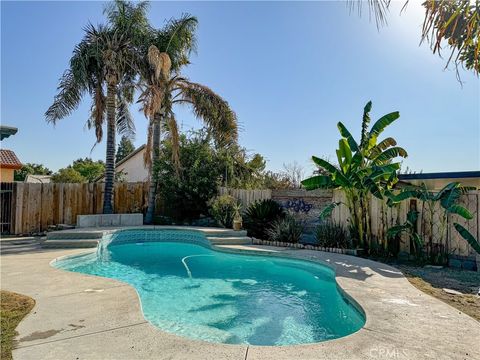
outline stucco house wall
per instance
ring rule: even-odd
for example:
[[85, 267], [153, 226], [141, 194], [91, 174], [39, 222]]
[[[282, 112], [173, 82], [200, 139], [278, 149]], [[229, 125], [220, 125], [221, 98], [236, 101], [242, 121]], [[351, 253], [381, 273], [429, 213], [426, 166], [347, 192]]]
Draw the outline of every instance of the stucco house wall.
[[[118, 174], [120, 174], [121, 180], [127, 182], [144, 182], [148, 180], [148, 169], [144, 166], [144, 162], [143, 158], [145, 151], [145, 145], [142, 145], [133, 152], [123, 159], [116, 164], [115, 171]], [[104, 182], [104, 177], [103, 175], [97, 179], [96, 178], [96, 182]]]
[[140, 151], [136, 152], [130, 157], [124, 161], [120, 162], [116, 167], [116, 172], [123, 174], [122, 179], [128, 182], [143, 182], [148, 180], [148, 169], [144, 166], [144, 162], [143, 157], [145, 151], [144, 146]]

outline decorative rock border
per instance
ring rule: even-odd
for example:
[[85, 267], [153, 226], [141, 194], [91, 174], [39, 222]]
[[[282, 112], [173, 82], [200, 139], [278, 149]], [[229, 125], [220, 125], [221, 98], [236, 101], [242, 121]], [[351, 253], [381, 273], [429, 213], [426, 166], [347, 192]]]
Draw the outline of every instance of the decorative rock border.
[[325, 247], [308, 244], [294, 243], [288, 243], [276, 241], [260, 240], [261, 239], [252, 238], [252, 244], [257, 245], [275, 246], [280, 247], [285, 247], [301, 249], [320, 251], [336, 253], [356, 256], [361, 253], [361, 249], [345, 249], [341, 248]]

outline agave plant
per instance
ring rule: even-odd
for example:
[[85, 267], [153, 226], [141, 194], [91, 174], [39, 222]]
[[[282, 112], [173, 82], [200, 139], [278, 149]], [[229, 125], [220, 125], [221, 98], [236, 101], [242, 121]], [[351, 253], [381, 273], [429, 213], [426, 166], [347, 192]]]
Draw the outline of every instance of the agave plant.
[[[441, 210], [440, 223], [440, 239], [444, 238], [447, 226], [447, 221], [448, 215], [455, 215], [466, 220], [472, 219], [473, 215], [465, 207], [461, 206], [458, 202], [461, 196], [471, 190], [476, 189], [473, 187], [462, 186], [459, 182], [453, 182], [444, 186], [440, 191], [436, 192], [428, 190], [424, 183], [418, 187], [412, 187], [403, 189], [399, 194], [391, 196], [389, 199], [390, 204], [402, 201], [411, 198], [417, 199], [424, 203], [422, 208], [427, 210], [429, 215], [430, 235], [429, 243], [431, 248], [433, 241], [433, 230], [435, 207], [438, 202]], [[464, 238], [476, 252], [480, 254], [480, 244], [468, 230], [460, 224], [455, 221], [454, 226], [462, 238]]]
[[285, 217], [285, 211], [278, 203], [270, 199], [255, 202], [248, 207], [243, 217], [243, 223], [248, 235], [249, 236], [264, 240], [268, 238], [267, 229], [271, 227], [272, 223], [277, 220]]
[[362, 128], [360, 142], [356, 141], [348, 130], [340, 121], [337, 126], [342, 137], [339, 141], [339, 145], [336, 152], [338, 164], [334, 165], [323, 159], [313, 156], [312, 160], [324, 174], [314, 176], [302, 181], [303, 186], [308, 190], [321, 189], [340, 189], [345, 193], [346, 203], [336, 202], [330, 204], [321, 212], [321, 218], [328, 218], [335, 207], [343, 204], [347, 206], [350, 212], [351, 225], [356, 229], [359, 237], [358, 241], [360, 246], [367, 247], [372, 237], [370, 221], [369, 197], [372, 195], [380, 199], [391, 196], [391, 189], [397, 181], [397, 173], [401, 163], [393, 161], [398, 157], [407, 157], [407, 152], [402, 148], [397, 146], [396, 140], [390, 137], [379, 142], [378, 139], [385, 128], [399, 118], [399, 112], [393, 112], [385, 115], [375, 122], [373, 126], [369, 129], [372, 102], [368, 102], [364, 108], [362, 122]]

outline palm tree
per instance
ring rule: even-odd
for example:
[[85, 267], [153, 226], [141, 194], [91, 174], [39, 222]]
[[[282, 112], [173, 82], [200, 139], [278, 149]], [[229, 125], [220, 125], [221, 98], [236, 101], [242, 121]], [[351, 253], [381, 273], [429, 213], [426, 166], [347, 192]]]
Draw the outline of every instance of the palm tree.
[[[188, 63], [188, 56], [195, 47], [194, 31], [196, 26], [196, 19], [186, 15], [180, 19], [170, 22], [164, 30], [156, 34], [154, 44], [149, 45], [142, 73], [142, 92], [139, 99], [145, 115], [149, 120], [149, 127], [145, 159], [150, 175], [150, 182], [147, 213], [145, 219], [147, 224], [152, 222], [155, 209], [155, 201], [158, 181], [153, 166], [159, 158], [160, 150], [160, 134], [163, 127], [171, 142], [173, 150], [172, 155], [178, 176], [180, 176], [179, 141], [179, 131], [173, 108], [175, 104], [188, 104], [192, 107], [194, 114], [205, 122], [213, 137], [218, 143], [225, 144], [236, 142], [237, 136], [237, 126], [236, 115], [230, 108], [227, 102], [207, 87], [190, 81], [180, 75], [180, 68]], [[160, 52], [159, 47], [165, 50]]]
[[55, 124], [59, 120], [71, 114], [79, 105], [84, 95], [89, 94], [93, 99], [90, 115], [86, 126], [95, 128], [97, 143], [103, 139], [103, 127], [106, 118], [107, 128], [106, 157], [105, 166], [105, 184], [103, 210], [105, 214], [113, 213], [113, 192], [115, 165], [115, 135], [117, 128], [121, 133], [131, 135], [134, 130], [133, 123], [128, 110], [128, 103], [132, 103], [137, 55], [132, 38], [136, 40], [139, 30], [147, 26], [146, 15], [146, 3], [135, 5], [122, 1], [117, 1], [112, 5], [104, 9], [112, 26], [96, 26], [90, 25], [85, 28], [85, 35], [81, 42], [75, 47], [69, 68], [65, 72], [60, 80], [58, 91], [53, 103], [45, 114], [47, 121]]

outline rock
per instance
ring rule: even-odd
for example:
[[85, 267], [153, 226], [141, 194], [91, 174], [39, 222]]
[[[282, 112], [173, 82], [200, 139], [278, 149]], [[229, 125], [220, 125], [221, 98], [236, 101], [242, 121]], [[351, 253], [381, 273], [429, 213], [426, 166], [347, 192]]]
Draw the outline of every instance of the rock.
[[443, 288], [442, 290], [447, 293], [451, 295], [464, 295], [461, 292], [454, 290], [446, 288]]
[[432, 265], [425, 265], [424, 268], [437, 269], [442, 269], [443, 267], [444, 266]]

